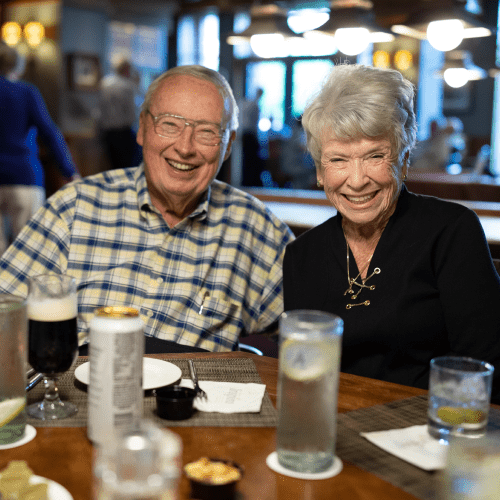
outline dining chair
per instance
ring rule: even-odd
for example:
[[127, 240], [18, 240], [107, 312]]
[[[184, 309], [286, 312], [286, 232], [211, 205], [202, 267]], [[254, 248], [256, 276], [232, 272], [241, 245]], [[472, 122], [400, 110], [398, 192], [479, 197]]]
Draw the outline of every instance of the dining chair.
[[274, 341], [261, 334], [252, 334], [240, 337], [239, 342], [239, 350], [242, 351], [251, 352], [258, 355], [262, 355], [267, 357], [271, 357], [278, 358], [278, 344]]
[[498, 274], [500, 275], [500, 259], [492, 259], [493, 261], [493, 263], [496, 269]]
[[259, 349], [253, 346], [252, 346], [245, 344], [240, 343], [239, 346], [239, 350], [244, 352], [248, 352], [256, 354], [260, 356], [263, 356], [263, 352]]

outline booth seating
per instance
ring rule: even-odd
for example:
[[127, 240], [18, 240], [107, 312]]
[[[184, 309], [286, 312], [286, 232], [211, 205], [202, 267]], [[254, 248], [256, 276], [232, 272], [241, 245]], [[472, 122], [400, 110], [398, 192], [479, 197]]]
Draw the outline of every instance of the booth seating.
[[[249, 188], [248, 192], [260, 199], [277, 217], [284, 221], [297, 236], [311, 228], [320, 224], [336, 214], [336, 209], [332, 207], [323, 191], [294, 190], [257, 188]], [[498, 185], [499, 201], [474, 201], [457, 199], [453, 200], [475, 211], [479, 218], [486, 236], [490, 249], [493, 258], [500, 259], [500, 185]]]
[[442, 173], [421, 173], [412, 171], [410, 168], [406, 184], [410, 192], [428, 195], [451, 200], [461, 200], [491, 202], [500, 202], [500, 180], [487, 175], [465, 174], [453, 175]]

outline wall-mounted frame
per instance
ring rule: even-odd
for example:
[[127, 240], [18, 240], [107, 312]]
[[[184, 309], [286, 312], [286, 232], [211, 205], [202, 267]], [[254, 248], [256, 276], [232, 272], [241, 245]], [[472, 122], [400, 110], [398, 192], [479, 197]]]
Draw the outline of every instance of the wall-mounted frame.
[[71, 90], [92, 91], [97, 91], [99, 87], [100, 77], [100, 65], [99, 56], [80, 53], [67, 54], [67, 64], [68, 86]]

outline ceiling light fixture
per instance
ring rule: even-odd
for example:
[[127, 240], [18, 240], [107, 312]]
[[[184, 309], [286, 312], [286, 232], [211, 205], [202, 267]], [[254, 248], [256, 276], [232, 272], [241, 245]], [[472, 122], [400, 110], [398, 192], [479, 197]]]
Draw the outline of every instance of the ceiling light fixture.
[[18, 22], [7, 22], [2, 25], [1, 30], [1, 38], [6, 44], [10, 46], [14, 46], [20, 41], [22, 34], [22, 29]]
[[468, 81], [484, 79], [487, 75], [486, 71], [473, 63], [472, 56], [469, 51], [457, 50], [448, 52], [442, 69], [435, 75], [443, 79], [448, 85], [454, 88], [459, 88], [465, 85]]
[[370, 43], [389, 41], [394, 40], [394, 35], [388, 31], [378, 26], [375, 21], [375, 15], [373, 11], [373, 2], [366, 0], [332, 0], [330, 4], [330, 18], [326, 23], [315, 30], [304, 33], [304, 37], [308, 38], [324, 36], [334, 37], [335, 42], [339, 50], [347, 55], [357, 55], [364, 51]]
[[28, 44], [32, 47], [37, 47], [42, 41], [45, 36], [45, 28], [40, 22], [34, 21], [28, 23], [24, 26], [23, 33], [26, 40]]
[[45, 36], [45, 27], [37, 21], [28, 22], [23, 29], [20, 24], [16, 22], [7, 22], [2, 25], [1, 30], [1, 36], [5, 43], [10, 46], [15, 46], [21, 41], [23, 36], [30, 47], [35, 47], [39, 46]]
[[287, 40], [302, 37], [291, 30], [287, 23], [287, 11], [274, 4], [269, 4], [265, 5], [257, 5], [252, 7], [250, 12], [251, 20], [249, 27], [240, 33], [231, 33], [226, 40], [228, 44], [233, 45], [249, 42], [254, 52], [261, 57], [273, 57], [285, 55], [285, 45]]
[[406, 24], [396, 25], [392, 26], [391, 30], [395, 33], [423, 40], [427, 39], [432, 46], [438, 50], [443, 51], [449, 51], [459, 46], [464, 38], [472, 38], [490, 36], [495, 32], [495, 28], [484, 24], [477, 17], [465, 10], [465, 2], [462, 0], [454, 0], [453, 4], [445, 8], [435, 7], [415, 14], [410, 17]]

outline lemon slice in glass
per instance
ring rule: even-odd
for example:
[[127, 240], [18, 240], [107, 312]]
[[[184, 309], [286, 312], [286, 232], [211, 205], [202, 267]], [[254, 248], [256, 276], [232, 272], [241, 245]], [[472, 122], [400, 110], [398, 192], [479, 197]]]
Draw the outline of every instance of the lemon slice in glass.
[[459, 425], [464, 423], [471, 424], [478, 424], [484, 421], [486, 417], [485, 411], [456, 407], [442, 406], [437, 411], [437, 416], [444, 422], [453, 425]]
[[281, 346], [280, 360], [282, 372], [288, 377], [297, 381], [307, 382], [312, 381], [324, 375], [331, 370], [338, 355], [338, 347], [327, 342], [302, 342], [292, 339], [286, 339]]
[[0, 402], [0, 428], [7, 424], [20, 414], [23, 410], [25, 406], [25, 398], [22, 397], [18, 398], [10, 399]]

